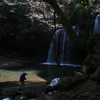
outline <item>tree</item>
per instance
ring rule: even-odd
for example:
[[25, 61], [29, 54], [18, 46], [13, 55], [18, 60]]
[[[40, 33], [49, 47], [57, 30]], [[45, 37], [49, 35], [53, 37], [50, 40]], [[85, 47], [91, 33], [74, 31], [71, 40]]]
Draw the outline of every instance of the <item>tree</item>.
[[62, 24], [65, 29], [67, 34], [74, 44], [78, 46], [87, 52], [88, 54], [83, 63], [86, 67], [87, 71], [86, 70], [86, 74], [92, 74], [100, 65], [99, 63], [97, 66], [96, 62], [97, 64], [98, 59], [100, 59], [100, 57], [97, 56], [97, 57], [94, 55], [98, 55], [100, 56], [99, 50], [100, 46], [100, 36], [99, 34], [95, 34], [87, 41], [81, 38], [75, 34], [71, 26], [66, 17], [59, 6], [58, 5], [56, 0], [42, 0], [45, 2], [51, 5], [53, 9], [54, 9], [61, 20]]

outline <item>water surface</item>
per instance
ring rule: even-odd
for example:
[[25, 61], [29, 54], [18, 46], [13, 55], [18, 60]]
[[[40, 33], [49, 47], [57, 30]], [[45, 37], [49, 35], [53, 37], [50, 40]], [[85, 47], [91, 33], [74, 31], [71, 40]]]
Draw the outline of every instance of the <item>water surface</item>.
[[[58, 77], [62, 77], [63, 75], [58, 66], [54, 64], [53, 65], [44, 63], [41, 64], [31, 65], [27, 66], [17, 67], [15, 67], [3, 69], [0, 69], [0, 82], [13, 81], [19, 81], [20, 74], [25, 71], [29, 72], [28, 73], [27, 77], [26, 75], [27, 81], [35, 82], [39, 82], [46, 81], [48, 79], [52, 79]], [[61, 65], [67, 76], [69, 76], [73, 75], [73, 71], [76, 71], [80, 69], [82, 67], [79, 65], [69, 64], [65, 65], [67, 64], [63, 65]]]

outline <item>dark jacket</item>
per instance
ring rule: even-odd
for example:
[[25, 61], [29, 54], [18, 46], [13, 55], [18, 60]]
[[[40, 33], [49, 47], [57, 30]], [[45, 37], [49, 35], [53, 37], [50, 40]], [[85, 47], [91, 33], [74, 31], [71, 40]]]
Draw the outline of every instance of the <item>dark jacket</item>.
[[25, 75], [25, 73], [22, 73], [20, 76], [20, 82], [24, 82], [22, 81], [26, 80]]

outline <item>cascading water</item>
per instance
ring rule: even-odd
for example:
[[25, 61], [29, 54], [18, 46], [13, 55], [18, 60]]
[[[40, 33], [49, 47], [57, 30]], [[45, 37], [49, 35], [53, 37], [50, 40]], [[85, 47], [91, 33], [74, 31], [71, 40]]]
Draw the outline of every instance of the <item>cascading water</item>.
[[[56, 49], [58, 58], [59, 58], [59, 62], [61, 63], [68, 64], [68, 63], [73, 64], [77, 64], [78, 63], [79, 65], [79, 61], [82, 59], [80, 58], [82, 54], [81, 53], [81, 49], [80, 49], [74, 45], [67, 35], [65, 30], [66, 29], [62, 28], [57, 30], [56, 31], [53, 37], [55, 42]], [[54, 51], [53, 47], [54, 49], [54, 45], [53, 40], [50, 45], [49, 51], [48, 54], [47, 62], [50, 63], [55, 63]], [[77, 26], [72, 26], [72, 27], [76, 34], [77, 36], [79, 34], [79, 30]]]
[[[53, 37], [55, 42], [56, 48], [57, 53], [59, 60], [60, 63], [69, 64], [80, 64], [81, 60], [82, 62], [83, 60], [84, 59], [86, 55], [84, 51], [81, 49], [75, 46], [71, 41], [67, 35], [65, 30], [63, 29], [65, 28], [63, 28], [56, 30], [56, 31]], [[47, 63], [55, 63], [54, 50], [53, 51], [54, 45], [52, 40], [52, 44], [51, 42], [48, 54]], [[94, 30], [93, 34], [97, 34], [100, 33], [100, 14], [96, 16], [95, 20], [95, 24], [93, 24], [94, 26]], [[79, 35], [79, 30], [78, 26], [72, 26], [73, 30], [75, 31], [76, 35]]]
[[100, 14], [98, 15], [97, 15], [95, 19], [94, 30], [94, 34], [96, 34], [100, 33]]

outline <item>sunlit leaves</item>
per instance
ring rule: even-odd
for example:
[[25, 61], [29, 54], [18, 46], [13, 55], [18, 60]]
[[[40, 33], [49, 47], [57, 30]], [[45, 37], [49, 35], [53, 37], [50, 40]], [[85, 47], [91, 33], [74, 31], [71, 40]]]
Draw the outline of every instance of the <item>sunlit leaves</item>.
[[77, 0], [76, 3], [76, 8], [79, 13], [80, 11], [80, 13], [85, 11], [91, 8], [92, 11], [92, 9], [95, 10], [99, 9], [100, 4], [100, 0]]

